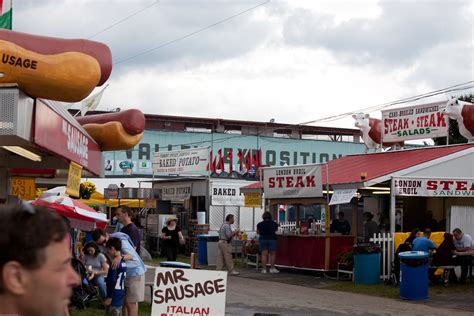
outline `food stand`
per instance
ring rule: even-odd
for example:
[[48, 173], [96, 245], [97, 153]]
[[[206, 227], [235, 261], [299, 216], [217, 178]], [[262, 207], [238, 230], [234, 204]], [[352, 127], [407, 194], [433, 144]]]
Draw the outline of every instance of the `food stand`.
[[[263, 187], [265, 194], [265, 202], [267, 209], [272, 211], [274, 218], [277, 212], [276, 206], [280, 204], [288, 204], [295, 205], [297, 209], [296, 231], [280, 231], [277, 235], [277, 241], [278, 245], [276, 257], [276, 265], [278, 266], [298, 269], [327, 271], [336, 269], [337, 263], [337, 256], [343, 248], [352, 247], [355, 236], [330, 233], [329, 200], [323, 196], [323, 174], [327, 175], [327, 165], [317, 164], [311, 165], [299, 165], [288, 167], [271, 167], [263, 169]], [[299, 208], [308, 205], [318, 205], [325, 214], [325, 231], [314, 230], [311, 226], [307, 231], [300, 228]]]

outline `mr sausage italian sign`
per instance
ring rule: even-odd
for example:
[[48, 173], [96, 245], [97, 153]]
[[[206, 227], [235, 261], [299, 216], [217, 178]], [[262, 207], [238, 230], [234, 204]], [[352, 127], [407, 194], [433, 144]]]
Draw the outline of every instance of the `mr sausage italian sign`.
[[153, 287], [152, 306], [152, 316], [182, 316], [186, 315], [199, 316], [225, 316], [225, 304], [227, 284], [227, 272], [221, 271], [214, 271], [187, 269], [179, 269], [163, 268], [159, 267], [156, 271]]

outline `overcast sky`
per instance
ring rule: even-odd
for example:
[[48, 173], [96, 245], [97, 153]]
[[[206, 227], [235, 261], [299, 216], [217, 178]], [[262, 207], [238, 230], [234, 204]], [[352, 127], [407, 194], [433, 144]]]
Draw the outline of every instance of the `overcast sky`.
[[[115, 65], [99, 109], [138, 108], [146, 113], [263, 121], [273, 118], [279, 123], [300, 123], [416, 95], [473, 80], [473, 1], [458, 0], [419, 1], [409, 0], [386, 1], [356, 0], [271, 1], [253, 10], [197, 34], [129, 60], [125, 60], [256, 6], [264, 1], [238, 0], [234, 1], [162, 0], [132, 17], [101, 33], [97, 33], [154, 2], [137, 0], [82, 0], [34, 0], [13, 0], [13, 28], [18, 31], [42, 35], [67, 38], [89, 38], [106, 43], [110, 47]], [[351, 118], [324, 125], [352, 127]], [[446, 99], [443, 95], [422, 103]]]

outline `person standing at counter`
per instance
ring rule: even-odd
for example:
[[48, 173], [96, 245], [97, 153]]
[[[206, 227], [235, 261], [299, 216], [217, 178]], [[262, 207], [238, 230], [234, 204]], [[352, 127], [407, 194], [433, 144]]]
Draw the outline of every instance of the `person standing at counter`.
[[338, 214], [338, 219], [333, 220], [332, 224], [331, 225], [331, 232], [334, 233], [340, 233], [343, 235], [349, 235], [350, 233], [350, 225], [348, 221], [344, 218], [344, 212], [340, 211]]
[[231, 275], [237, 275], [240, 273], [234, 270], [234, 264], [232, 256], [232, 252], [231, 243], [234, 236], [238, 234], [238, 231], [233, 232], [231, 226], [234, 222], [234, 215], [228, 214], [225, 222], [221, 227], [219, 231], [218, 253], [216, 262], [217, 270], [223, 270], [224, 266], [225, 266]]
[[372, 238], [374, 234], [379, 233], [379, 228], [378, 226], [373, 220], [374, 215], [370, 212], [366, 212], [362, 215], [366, 218], [366, 223], [364, 225], [364, 240], [365, 242], [369, 242], [371, 237]]
[[267, 262], [271, 263], [269, 271], [271, 273], [280, 273], [274, 266], [277, 247], [277, 239], [276, 232], [278, 229], [278, 224], [272, 220], [272, 216], [270, 212], [265, 211], [262, 216], [263, 221], [257, 224], [257, 232], [259, 235], [259, 240], [260, 250], [262, 254], [262, 273], [267, 273]]

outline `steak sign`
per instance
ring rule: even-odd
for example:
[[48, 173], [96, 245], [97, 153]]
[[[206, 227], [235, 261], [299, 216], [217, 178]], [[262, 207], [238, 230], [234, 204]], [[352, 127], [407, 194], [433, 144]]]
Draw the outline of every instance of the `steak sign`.
[[436, 103], [426, 104], [417, 106], [393, 109], [382, 111], [383, 125], [383, 141], [391, 142], [407, 140], [419, 139], [437, 137], [443, 137], [447, 136], [448, 130], [445, 117], [441, 111], [440, 106], [444, 106], [444, 102], [438, 102]]
[[152, 316], [176, 316], [180, 315], [205, 316], [225, 316], [225, 304], [227, 284], [227, 272], [202, 270], [162, 268], [161, 267], [156, 269], [153, 285], [152, 308]]
[[467, 179], [427, 178], [423, 179], [415, 178], [394, 178], [395, 195], [400, 196], [409, 196], [432, 197], [474, 197], [474, 179]]
[[263, 185], [266, 198], [298, 198], [321, 197], [323, 196], [322, 189], [322, 182], [321, 165], [300, 165], [289, 167], [276, 167], [264, 168], [264, 180]]

